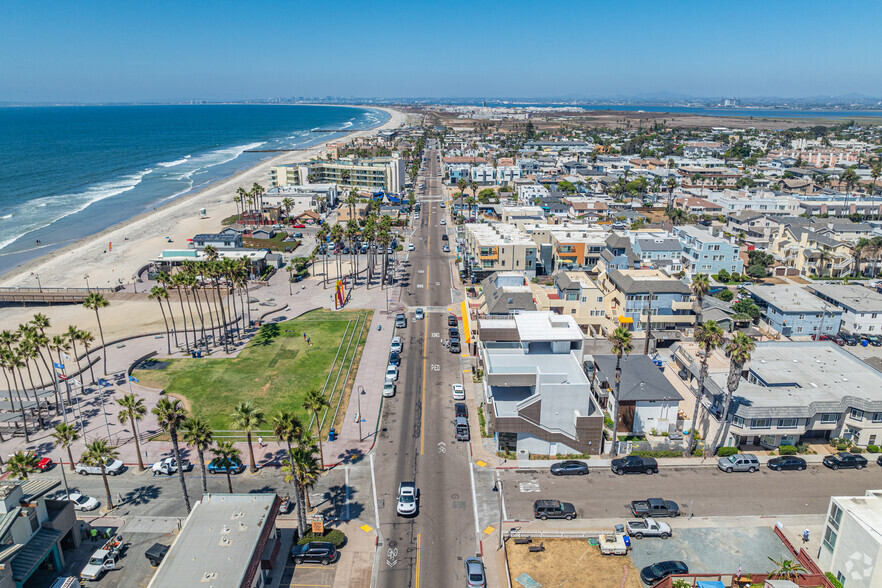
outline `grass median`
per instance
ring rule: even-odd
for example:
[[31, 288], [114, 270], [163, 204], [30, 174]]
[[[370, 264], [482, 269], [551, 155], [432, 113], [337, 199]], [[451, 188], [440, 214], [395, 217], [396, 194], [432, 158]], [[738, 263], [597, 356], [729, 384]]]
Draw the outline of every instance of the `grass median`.
[[[358, 364], [371, 321], [373, 311], [340, 311], [316, 310], [290, 321], [264, 325], [236, 358], [192, 358], [163, 360], [161, 369], [136, 369], [134, 374], [143, 386], [165, 389], [167, 393], [183, 399], [191, 415], [205, 417], [215, 430], [229, 430], [234, 406], [240, 402], [250, 400], [265, 412], [267, 418], [279, 409], [290, 409], [308, 424], [310, 416], [301, 407], [305, 395], [312, 389], [323, 390], [331, 405], [325, 424], [329, 426], [341, 395], [346, 396]], [[345, 378], [351, 367], [350, 379]]]

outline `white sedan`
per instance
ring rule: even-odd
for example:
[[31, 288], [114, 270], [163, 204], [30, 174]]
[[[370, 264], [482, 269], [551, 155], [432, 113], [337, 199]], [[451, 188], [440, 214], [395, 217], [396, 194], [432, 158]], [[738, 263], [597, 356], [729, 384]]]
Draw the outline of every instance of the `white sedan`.
[[408, 250], [410, 251], [414, 251], [415, 249], [415, 247], [413, 243], [411, 243], [410, 245], [409, 243]]
[[440, 224], [442, 225], [446, 225], [446, 219], [441, 219]]
[[463, 386], [460, 384], [453, 384], [452, 386], [453, 400], [465, 400], [465, 394]]
[[397, 366], [393, 364], [388, 364], [385, 376], [385, 381], [389, 383], [394, 383], [398, 378], [399, 371]]
[[73, 503], [75, 511], [89, 511], [97, 509], [101, 503], [97, 499], [78, 493], [71, 493], [69, 496], [69, 500]]
[[403, 348], [402, 340], [400, 336], [395, 336], [392, 340], [390, 346], [390, 352], [397, 353], [401, 353]]

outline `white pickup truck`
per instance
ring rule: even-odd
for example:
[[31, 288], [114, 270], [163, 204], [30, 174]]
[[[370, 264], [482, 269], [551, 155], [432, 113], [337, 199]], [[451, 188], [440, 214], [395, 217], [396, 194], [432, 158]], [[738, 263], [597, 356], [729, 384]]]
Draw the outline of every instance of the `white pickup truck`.
[[100, 549], [96, 550], [90, 558], [87, 564], [81, 573], [80, 577], [87, 580], [98, 580], [106, 570], [116, 569], [116, 565], [120, 555], [124, 547], [123, 537], [120, 535], [116, 535], [105, 543]]
[[[75, 470], [77, 474], [84, 475], [101, 475], [101, 467], [96, 465], [87, 465], [81, 462], [75, 463]], [[105, 465], [105, 470], [108, 475], [116, 476], [123, 471], [124, 465], [122, 461], [114, 459], [115, 460], [108, 460]]]
[[673, 534], [671, 528], [667, 523], [658, 522], [651, 518], [645, 518], [647, 519], [629, 521], [625, 524], [628, 535], [638, 539], [645, 537], [659, 537], [665, 540]]

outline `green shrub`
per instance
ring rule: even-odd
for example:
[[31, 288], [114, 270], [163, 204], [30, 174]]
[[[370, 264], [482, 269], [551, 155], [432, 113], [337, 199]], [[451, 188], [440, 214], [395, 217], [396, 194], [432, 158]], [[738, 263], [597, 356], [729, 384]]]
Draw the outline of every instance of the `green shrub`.
[[796, 446], [797, 450], [798, 453], [803, 454], [808, 453], [809, 451], [809, 444], [807, 443], [801, 443]]
[[320, 541], [329, 542], [338, 548], [342, 547], [347, 541], [345, 534], [341, 531], [336, 529], [326, 529], [324, 535], [314, 535], [313, 533], [309, 532], [296, 543], [299, 545], [303, 545], [312, 541]]
[[491, 436], [487, 431], [486, 422], [483, 406], [482, 405], [477, 407], [481, 436], [487, 438]]
[[604, 415], [604, 426], [607, 428], [612, 429], [613, 427], [613, 422], [609, 414], [605, 412]]
[[797, 447], [790, 445], [782, 445], [778, 447], [779, 455], [795, 455], [797, 452]]
[[507, 460], [516, 460], [517, 458], [516, 454], [514, 452], [506, 451], [497, 451], [497, 456]]
[[834, 587], [835, 588], [844, 588], [842, 583], [831, 573], [833, 572], [826, 572], [825, 575], [830, 582]]
[[704, 448], [702, 447], [697, 447], [693, 450], [692, 455], [696, 457], [702, 457], [704, 454]]
[[856, 446], [851, 448], [851, 452], [857, 454], [862, 453], [864, 452], [864, 448], [863, 448]]
[[868, 445], [866, 450], [870, 453], [879, 453], [880, 451], [880, 447], [876, 445]]
[[664, 457], [682, 457], [682, 452], [675, 450], [639, 450], [635, 451], [632, 451], [630, 455], [642, 457], [651, 457], [655, 458]]
[[738, 447], [721, 447], [717, 449], [716, 455], [720, 457], [727, 457], [738, 453]]

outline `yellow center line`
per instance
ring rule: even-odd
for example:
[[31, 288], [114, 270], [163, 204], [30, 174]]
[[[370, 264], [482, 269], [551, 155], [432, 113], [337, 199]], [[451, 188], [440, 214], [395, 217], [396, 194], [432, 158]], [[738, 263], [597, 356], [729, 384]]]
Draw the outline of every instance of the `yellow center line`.
[[421, 542], [421, 535], [417, 534], [416, 559], [415, 584], [415, 588], [419, 588], [420, 572]]

